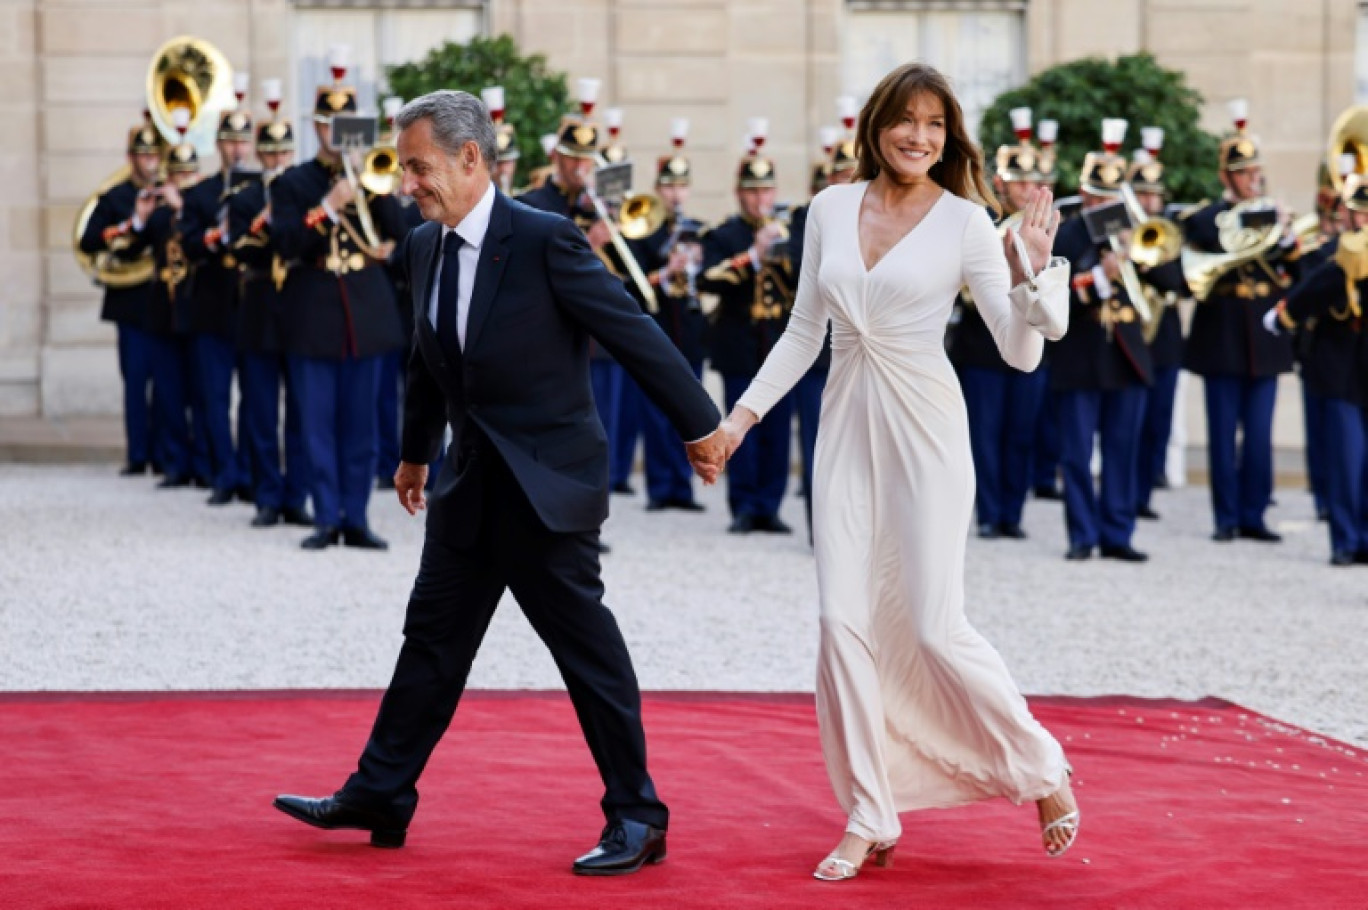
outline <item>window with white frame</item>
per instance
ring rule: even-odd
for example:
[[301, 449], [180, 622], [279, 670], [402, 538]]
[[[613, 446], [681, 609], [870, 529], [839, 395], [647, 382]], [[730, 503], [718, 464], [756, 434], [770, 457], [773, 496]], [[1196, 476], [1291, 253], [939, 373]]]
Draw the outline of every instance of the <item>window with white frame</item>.
[[934, 66], [949, 78], [964, 111], [971, 136], [977, 136], [981, 115], [1000, 93], [1021, 84], [1026, 79], [1026, 0], [847, 0], [842, 52], [843, 89], [863, 100], [889, 71], [907, 62], [922, 62]]
[[347, 82], [357, 88], [359, 109], [364, 112], [377, 112], [384, 89], [385, 67], [419, 60], [434, 48], [450, 41], [462, 43], [486, 32], [486, 16], [483, 2], [415, 2], [408, 4], [390, 2], [384, 5], [336, 0], [299, 0], [294, 17], [293, 68], [296, 75], [296, 104], [301, 161], [315, 154], [317, 145], [311, 118], [317, 86], [330, 82], [329, 47], [340, 43], [350, 46], [350, 65]]

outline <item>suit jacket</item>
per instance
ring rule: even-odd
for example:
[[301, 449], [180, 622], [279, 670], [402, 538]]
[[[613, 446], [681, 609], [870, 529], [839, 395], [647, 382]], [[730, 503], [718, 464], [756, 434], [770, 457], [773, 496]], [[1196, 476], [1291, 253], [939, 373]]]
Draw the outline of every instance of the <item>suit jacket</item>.
[[428, 509], [428, 532], [460, 545], [472, 543], [480, 526], [483, 491], [482, 458], [501, 457], [545, 526], [556, 533], [597, 530], [608, 513], [608, 451], [590, 385], [589, 342], [591, 336], [616, 358], [686, 440], [704, 437], [717, 428], [719, 412], [678, 351], [593, 253], [583, 233], [567, 218], [539, 211], [496, 193], [486, 237], [480, 249], [463, 350], [450, 355], [440, 343], [428, 315], [434, 273], [441, 251], [442, 225], [430, 222], [414, 229], [404, 250], [416, 331], [407, 373], [402, 454], [404, 462], [427, 465], [436, 457], [447, 423], [454, 435]]
[[[146, 249], [146, 244], [139, 241], [137, 235], [130, 233], [107, 239], [104, 234], [107, 229], [132, 217], [139, 188], [130, 180], [126, 180], [111, 188], [99, 198], [78, 244], [82, 252], [92, 255], [108, 250], [118, 258], [131, 262], [141, 257]], [[101, 316], [101, 320], [128, 324], [141, 329], [146, 320], [152, 284], [148, 281], [125, 288], [105, 287]]]
[[[1125, 296], [1125, 291], [1118, 280], [1112, 288], [1116, 296], [1112, 301], [1085, 300], [1071, 282], [1069, 327], [1065, 337], [1050, 345], [1051, 387], [1056, 390], [1089, 390], [1112, 391], [1138, 385], [1152, 385], [1152, 363], [1139, 321]], [[1069, 259], [1072, 277], [1087, 272], [1100, 261], [1100, 256], [1090, 237], [1085, 223], [1080, 217], [1063, 224], [1055, 238], [1054, 254]], [[1115, 317], [1109, 334], [1100, 317], [1108, 311]]]

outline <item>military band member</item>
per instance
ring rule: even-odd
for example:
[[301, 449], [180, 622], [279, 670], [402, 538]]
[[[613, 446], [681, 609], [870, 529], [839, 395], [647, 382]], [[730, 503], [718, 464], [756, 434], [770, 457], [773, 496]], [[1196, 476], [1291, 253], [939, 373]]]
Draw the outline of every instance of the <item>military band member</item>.
[[[1273, 336], [1260, 328], [1261, 317], [1283, 296], [1294, 276], [1295, 244], [1285, 237], [1260, 256], [1225, 273], [1217, 280], [1206, 300], [1196, 303], [1184, 357], [1184, 367], [1204, 378], [1208, 442], [1208, 460], [1215, 529], [1213, 539], [1224, 543], [1239, 536], [1272, 543], [1282, 539], [1264, 523], [1273, 488], [1272, 423], [1279, 374], [1292, 370], [1292, 348], [1288, 335]], [[1183, 224], [1187, 246], [1201, 253], [1226, 253], [1221, 237], [1221, 225], [1238, 228], [1239, 213], [1229, 214], [1236, 205], [1261, 198], [1264, 192], [1262, 167], [1257, 142], [1245, 132], [1246, 108], [1238, 101], [1232, 108], [1237, 132], [1220, 143], [1218, 165], [1224, 198], [1187, 217]]]
[[347, 68], [334, 58], [334, 84], [319, 87], [313, 116], [320, 149], [315, 159], [292, 167], [273, 180], [269, 191], [272, 239], [291, 268], [282, 292], [285, 348], [289, 359], [290, 380], [299, 399], [310, 468], [310, 481], [316, 531], [300, 545], [313, 551], [335, 544], [383, 550], [389, 545], [369, 529], [366, 512], [374, 481], [377, 455], [376, 404], [381, 356], [405, 345], [393, 287], [383, 268], [397, 239], [404, 234], [399, 207], [391, 195], [376, 195], [351, 183], [344, 172], [343, 151], [331, 144], [332, 117], [357, 111], [356, 90], [341, 83]]
[[[394, 488], [394, 476], [400, 464], [401, 452], [401, 423], [400, 400], [407, 347], [380, 356], [377, 402], [377, 444], [376, 487], [388, 491]], [[397, 264], [403, 261], [393, 256], [386, 274], [395, 285], [396, 304], [405, 339], [412, 339], [413, 323], [411, 308], [404, 306], [400, 283], [404, 280]], [[382, 128], [377, 144], [378, 148], [394, 149], [394, 121], [404, 101], [397, 97], [387, 97], [382, 103]], [[390, 194], [399, 204], [403, 235], [423, 221], [416, 207], [398, 193], [397, 150]]]
[[[166, 181], [138, 193], [131, 225], [139, 242], [152, 248], [154, 263], [154, 278], [149, 297], [145, 326], [153, 340], [153, 379], [160, 454], [164, 475], [159, 488], [183, 487], [208, 478], [197, 473], [195, 443], [186, 412], [195, 410], [197, 393], [190, 339], [190, 265], [183, 246], [179, 222], [184, 196], [199, 180], [199, 160], [194, 146], [183, 140], [167, 152]], [[188, 110], [175, 111], [179, 128], [188, 126]], [[202, 424], [195, 425], [194, 432], [201, 431]]]
[[[688, 362], [697, 377], [701, 377], [704, 364], [706, 320], [701, 311], [695, 284], [702, 254], [698, 241], [699, 224], [685, 215], [691, 184], [691, 161], [682, 153], [683, 138], [675, 123], [675, 153], [657, 160], [655, 190], [670, 214], [656, 233], [628, 244], [656, 292], [658, 307], [653, 317]], [[643, 457], [648, 511], [668, 510], [702, 511], [704, 507], [695, 500], [692, 483], [693, 473], [688, 462], [684, 446], [663, 412], [642, 395], [640, 411], [644, 453]]]
[[224, 112], [215, 137], [222, 170], [204, 178], [185, 194], [180, 220], [183, 247], [192, 269], [189, 321], [192, 357], [203, 406], [204, 424], [212, 467], [212, 492], [209, 505], [222, 505], [232, 501], [239, 486], [250, 486], [250, 477], [240, 477], [230, 418], [232, 382], [236, 366], [237, 262], [227, 230], [227, 206], [231, 194], [260, 178], [243, 170], [252, 151], [252, 117], [244, 109]]
[[[1008, 365], [1002, 358], [992, 334], [965, 289], [957, 303], [958, 322], [950, 336], [949, 356], [957, 371], [966, 402], [975, 470], [977, 533], [980, 538], [1026, 538], [1021, 522], [1026, 498], [1031, 486], [1033, 453], [1040, 408], [1048, 390], [1048, 374], [1040, 369], [1026, 374]], [[1040, 153], [1031, 142], [1031, 109], [1018, 107], [1010, 112], [1019, 142], [997, 148], [993, 184], [1002, 209], [999, 225], [1023, 209], [1042, 178], [1039, 168]]]
[[[253, 499], [257, 509], [251, 527], [271, 527], [280, 523], [308, 527], [314, 522], [307, 510], [308, 467], [298, 398], [288, 380], [282, 337], [283, 307], [281, 292], [288, 271], [272, 240], [267, 188], [293, 161], [296, 146], [290, 122], [273, 119], [257, 127], [256, 148], [264, 179], [247, 185], [229, 198], [229, 233], [242, 273], [237, 335], [241, 365], [239, 380], [241, 396], [239, 407], [245, 432], [238, 443], [249, 450], [253, 466]], [[285, 392], [284, 455], [282, 472], [279, 410], [282, 388]]]
[[500, 190], [507, 195], [512, 195], [516, 172], [520, 157], [516, 131], [513, 125], [505, 122], [505, 94], [502, 86], [491, 86], [482, 90], [481, 99], [489, 111], [496, 130], [496, 158], [494, 176], [496, 184]]
[[1325, 486], [1331, 548], [1331, 564], [1338, 567], [1368, 562], [1368, 344], [1363, 325], [1363, 299], [1368, 290], [1368, 177], [1354, 173], [1345, 180], [1341, 194], [1348, 213], [1348, 231], [1324, 247], [1329, 260], [1304, 277], [1263, 321], [1269, 332], [1284, 335], [1290, 331], [1304, 331], [1310, 336], [1303, 368], [1304, 381], [1324, 404]]
[[[1153, 384], [1146, 397], [1138, 454], [1137, 517], [1152, 520], [1159, 518], [1151, 504], [1152, 493], [1156, 486], [1165, 481], [1167, 454], [1184, 343], [1177, 301], [1181, 277], [1170, 280], [1169, 290], [1161, 290], [1148, 280], [1143, 282], [1149, 307], [1158, 321], [1149, 344], [1153, 375]], [[1165, 204], [1164, 166], [1159, 157], [1163, 142], [1163, 129], [1156, 127], [1144, 127], [1141, 132], [1143, 145], [1127, 173], [1127, 181], [1146, 214], [1152, 217], [1162, 216]], [[1149, 277], [1143, 270], [1139, 273], [1143, 279]]]
[[[154, 344], [145, 327], [151, 289], [151, 278], [125, 287], [105, 286], [100, 319], [115, 324], [120, 374], [123, 381], [123, 405], [126, 442], [126, 462], [120, 474], [127, 476], [143, 475], [151, 463], [158, 463], [153, 448], [151, 393]], [[157, 183], [165, 145], [148, 115], [142, 124], [129, 130], [126, 148], [129, 177], [100, 195], [79, 242], [81, 252], [93, 256], [104, 254], [126, 267], [144, 256], [147, 244], [138, 242], [132, 224], [137, 196]]]
[[[1068, 333], [1052, 346], [1050, 379], [1059, 427], [1069, 561], [1088, 559], [1097, 548], [1103, 557], [1142, 563], [1148, 556], [1131, 546], [1136, 517], [1136, 454], [1147, 386], [1152, 382], [1152, 367], [1139, 316], [1124, 285], [1119, 258], [1091, 235], [1085, 219], [1089, 211], [1117, 200], [1128, 162], [1116, 152], [1124, 138], [1125, 120], [1103, 122], [1104, 151], [1087, 154], [1079, 177], [1085, 217], [1072, 219], [1059, 228], [1054, 251], [1071, 263], [1071, 304]], [[1095, 437], [1101, 435], [1101, 490], [1095, 490], [1091, 468]]]
[[[774, 217], [776, 186], [775, 168], [769, 158], [758, 152], [743, 157], [737, 170], [736, 197], [740, 211], [703, 235], [703, 271], [698, 280], [699, 291], [717, 296], [709, 344], [712, 365], [722, 376], [728, 410], [736, 403], [783, 332], [794, 300], [793, 269], [789, 256], [771, 257], [788, 229]], [[792, 533], [778, 515], [790, 471], [792, 395], [786, 395], [732, 456], [727, 469], [728, 497], [732, 520], [729, 530], [734, 533], [758, 531]]]
[[[1058, 423], [1055, 412], [1053, 396], [1047, 393], [1039, 409], [1032, 459], [1032, 485], [1034, 498], [1045, 500], [1062, 500], [1062, 495], [1059, 489], [1059, 459], [1060, 455]], [[1058, 121], [1046, 118], [1037, 122], [1036, 137], [1040, 152], [1037, 164], [1040, 183], [1053, 189], [1058, 179], [1056, 143], [1058, 136]], [[1041, 382], [1049, 386], [1049, 345], [1036, 372], [1042, 376]]]

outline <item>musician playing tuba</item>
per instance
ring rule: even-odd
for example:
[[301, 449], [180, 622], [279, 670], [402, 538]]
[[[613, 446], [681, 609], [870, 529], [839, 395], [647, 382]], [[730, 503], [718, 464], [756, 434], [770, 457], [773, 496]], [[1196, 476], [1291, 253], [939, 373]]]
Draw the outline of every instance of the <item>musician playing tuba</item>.
[[348, 70], [346, 47], [334, 47], [330, 54], [331, 82], [318, 87], [313, 117], [320, 150], [313, 159], [290, 168], [271, 181], [269, 192], [271, 238], [279, 254], [289, 263], [289, 273], [281, 293], [284, 314], [283, 339], [292, 383], [298, 396], [311, 473], [310, 493], [314, 506], [315, 532], [300, 544], [307, 550], [319, 550], [338, 543], [368, 549], [385, 549], [388, 545], [369, 529], [366, 512], [376, 470], [377, 432], [376, 407], [381, 357], [406, 346], [393, 287], [383, 267], [404, 230], [401, 207], [392, 195], [375, 194], [356, 181], [361, 150], [339, 148], [332, 139], [333, 117], [358, 112], [356, 90], [344, 82]]
[[129, 130], [126, 148], [127, 162], [97, 195], [83, 224], [78, 224], [76, 244], [104, 291], [100, 318], [116, 326], [119, 367], [123, 382], [123, 405], [127, 460], [121, 472], [125, 477], [145, 474], [154, 457], [151, 445], [151, 392], [153, 343], [145, 327], [152, 279], [151, 253], [145, 244], [135, 243], [132, 222], [137, 196], [158, 181], [165, 145], [148, 112], [141, 124]]
[[1293, 369], [1293, 350], [1287, 334], [1273, 336], [1262, 329], [1259, 322], [1288, 290], [1298, 270], [1296, 236], [1289, 231], [1290, 216], [1265, 195], [1258, 141], [1247, 130], [1247, 104], [1238, 99], [1230, 104], [1235, 131], [1221, 141], [1217, 165], [1224, 190], [1222, 198], [1187, 217], [1183, 223], [1186, 245], [1183, 256], [1187, 281], [1197, 299], [1184, 356], [1184, 368], [1203, 377], [1208, 439], [1208, 463], [1214, 520], [1213, 540], [1224, 542], [1240, 537], [1271, 543], [1282, 539], [1264, 522], [1273, 487], [1272, 423], [1279, 375]]

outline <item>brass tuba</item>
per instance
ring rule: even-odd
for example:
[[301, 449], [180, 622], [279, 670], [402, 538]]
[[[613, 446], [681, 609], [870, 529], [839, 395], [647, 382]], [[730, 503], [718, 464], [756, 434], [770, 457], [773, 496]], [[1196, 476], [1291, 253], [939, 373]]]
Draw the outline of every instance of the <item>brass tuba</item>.
[[1341, 191], [1344, 179], [1337, 164], [1342, 154], [1354, 154], [1356, 163], [1354, 172], [1361, 173], [1368, 172], [1368, 106], [1353, 106], [1341, 113], [1334, 123], [1329, 137], [1326, 164], [1331, 185], [1337, 194]]
[[[178, 108], [190, 109], [191, 119], [186, 139], [196, 132], [204, 132], [203, 125], [208, 122], [209, 143], [216, 127], [217, 114], [235, 104], [232, 70], [221, 52], [204, 40], [181, 36], [166, 43], [152, 57], [146, 83], [146, 105], [157, 130], [170, 144], [179, 141], [179, 133], [172, 124], [172, 112]], [[131, 170], [125, 163], [109, 175], [85, 201], [79, 210], [73, 226], [73, 250], [78, 264], [98, 285], [114, 288], [130, 287], [152, 280], [154, 267], [150, 252], [135, 261], [123, 260], [108, 250], [90, 257], [79, 249], [80, 241], [101, 195], [128, 178]]]
[[1207, 300], [1218, 281], [1227, 274], [1241, 266], [1259, 259], [1275, 248], [1285, 234], [1281, 221], [1275, 220], [1266, 225], [1246, 226], [1243, 220], [1247, 214], [1272, 210], [1276, 208], [1274, 201], [1266, 197], [1259, 197], [1241, 202], [1216, 217], [1219, 239], [1224, 252], [1208, 253], [1182, 247], [1181, 262], [1185, 279], [1194, 298], [1200, 302]]

